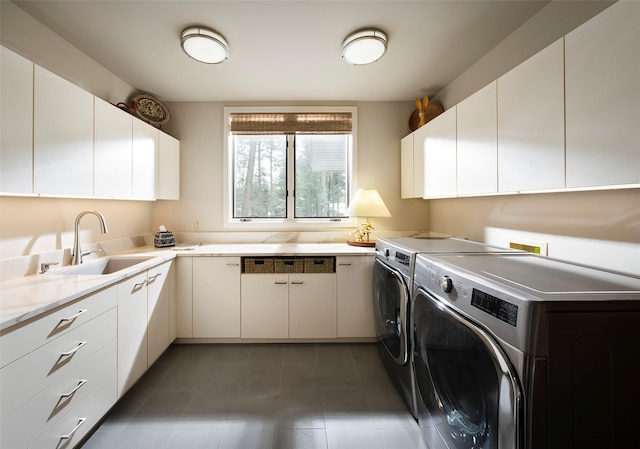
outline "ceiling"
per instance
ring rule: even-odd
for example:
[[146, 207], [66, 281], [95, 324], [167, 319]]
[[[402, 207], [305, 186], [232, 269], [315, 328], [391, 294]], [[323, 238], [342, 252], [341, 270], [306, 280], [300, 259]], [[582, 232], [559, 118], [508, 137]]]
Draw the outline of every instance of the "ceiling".
[[[365, 0], [343, 1], [327, 0], [249, 1], [105, 0], [63, 1], [57, 0], [35, 1], [14, 1], [14, 3], [136, 89], [156, 95], [167, 101], [411, 101], [415, 98], [437, 93], [548, 3], [542, 0], [449, 0], [377, 1]], [[221, 64], [209, 65], [200, 63], [186, 56], [180, 46], [180, 33], [185, 27], [196, 24], [213, 28], [225, 37], [230, 46], [230, 58]], [[352, 66], [341, 59], [341, 44], [345, 37], [354, 31], [368, 26], [377, 27], [387, 33], [389, 41], [387, 53], [381, 60], [366, 66]]]

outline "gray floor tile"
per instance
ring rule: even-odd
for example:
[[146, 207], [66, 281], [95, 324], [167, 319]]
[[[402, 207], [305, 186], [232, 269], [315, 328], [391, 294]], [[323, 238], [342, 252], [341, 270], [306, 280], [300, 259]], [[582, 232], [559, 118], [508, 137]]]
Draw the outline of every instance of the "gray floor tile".
[[325, 429], [277, 429], [274, 442], [274, 449], [327, 449], [327, 439]]
[[379, 359], [376, 344], [180, 344], [171, 346], [145, 375], [114, 407], [82, 447], [90, 449], [337, 449], [426, 449], [417, 424], [402, 402]]

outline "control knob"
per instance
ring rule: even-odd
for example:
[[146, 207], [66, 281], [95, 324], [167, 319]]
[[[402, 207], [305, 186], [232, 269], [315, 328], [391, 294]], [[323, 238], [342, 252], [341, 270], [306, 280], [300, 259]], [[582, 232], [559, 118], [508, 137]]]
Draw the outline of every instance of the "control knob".
[[439, 286], [443, 292], [448, 293], [450, 293], [453, 289], [453, 284], [451, 278], [446, 275], [441, 278], [439, 282]]

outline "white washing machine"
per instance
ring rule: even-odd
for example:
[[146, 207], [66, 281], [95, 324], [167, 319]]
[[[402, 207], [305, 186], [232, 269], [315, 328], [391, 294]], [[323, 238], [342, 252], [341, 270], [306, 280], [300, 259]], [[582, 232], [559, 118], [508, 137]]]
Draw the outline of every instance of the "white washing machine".
[[430, 449], [604, 449], [637, 449], [640, 440], [636, 431], [640, 418], [640, 278], [532, 255], [484, 254], [461, 255], [417, 255], [414, 277], [416, 289], [412, 304], [413, 366], [419, 426]]

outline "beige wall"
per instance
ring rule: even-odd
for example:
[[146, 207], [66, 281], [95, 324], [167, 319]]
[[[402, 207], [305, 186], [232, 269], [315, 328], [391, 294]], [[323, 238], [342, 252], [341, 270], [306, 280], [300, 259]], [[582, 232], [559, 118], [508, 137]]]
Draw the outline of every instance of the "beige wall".
[[85, 216], [81, 223], [81, 243], [85, 244], [126, 237], [151, 232], [150, 220], [153, 202], [44, 198], [0, 197], [0, 259], [5, 259], [53, 251], [72, 247], [75, 219], [79, 212], [89, 209], [96, 209], [104, 215], [110, 232], [104, 235], [100, 234], [97, 218], [93, 216]]
[[[201, 231], [216, 232], [223, 231], [223, 112], [224, 106], [239, 106], [237, 103], [194, 102], [190, 103], [172, 103], [168, 105], [173, 115], [167, 130], [181, 141], [181, 199], [177, 201], [158, 201], [153, 208], [153, 227], [163, 223], [170, 229], [181, 231], [194, 231], [194, 221], [200, 221]], [[428, 226], [428, 203], [422, 200], [400, 200], [400, 138], [408, 133], [408, 120], [413, 108], [412, 102], [355, 102], [338, 105], [356, 105], [358, 109], [358, 185], [363, 188], [377, 188], [392, 214], [392, 218], [375, 220], [376, 231], [388, 230], [426, 230]], [[328, 105], [315, 102], [310, 105]]]

